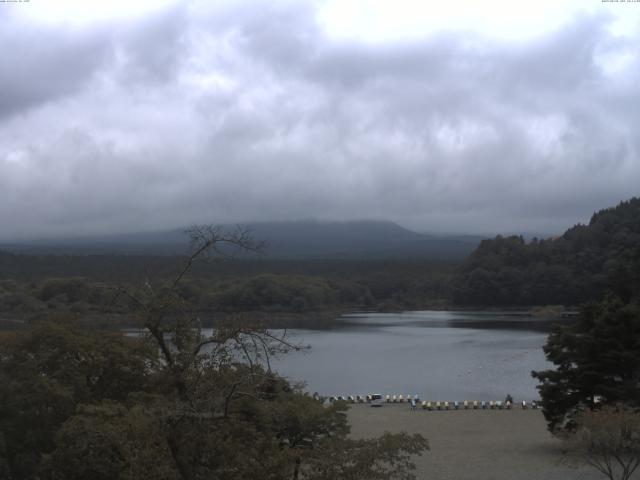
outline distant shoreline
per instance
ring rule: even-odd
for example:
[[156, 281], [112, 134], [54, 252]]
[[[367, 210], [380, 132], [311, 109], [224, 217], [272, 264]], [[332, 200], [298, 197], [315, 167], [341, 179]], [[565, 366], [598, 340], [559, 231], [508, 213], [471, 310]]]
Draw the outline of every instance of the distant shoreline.
[[[272, 329], [287, 328], [321, 330], [334, 327], [338, 323], [346, 324], [345, 316], [351, 316], [373, 314], [402, 314], [414, 312], [428, 311], [476, 313], [478, 315], [497, 317], [505, 317], [505, 320], [494, 320], [487, 322], [478, 320], [468, 322], [469, 327], [475, 325], [482, 328], [502, 327], [507, 326], [518, 327], [513, 322], [513, 317], [520, 317], [519, 324], [541, 325], [556, 321], [568, 323], [562, 312], [575, 313], [569, 310], [553, 311], [545, 310], [545, 307], [523, 307], [515, 306], [502, 308], [494, 307], [472, 307], [451, 305], [446, 307], [440, 306], [431, 306], [393, 311], [374, 309], [370, 310], [354, 308], [348, 309], [336, 309], [301, 312], [279, 312], [259, 311], [231, 312], [201, 312], [202, 326], [210, 329], [216, 321], [226, 321], [237, 319], [251, 325]], [[91, 313], [80, 315], [69, 311], [69, 317], [87, 325], [109, 330], [132, 329], [138, 328], [133, 314], [108, 314]], [[10, 330], [28, 327], [35, 320], [40, 321], [37, 314], [32, 314], [23, 318], [12, 316], [0, 317], [0, 330]]]

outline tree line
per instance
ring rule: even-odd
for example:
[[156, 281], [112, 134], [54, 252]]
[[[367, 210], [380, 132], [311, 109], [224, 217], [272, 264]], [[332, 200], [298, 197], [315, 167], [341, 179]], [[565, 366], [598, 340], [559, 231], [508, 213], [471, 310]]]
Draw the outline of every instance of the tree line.
[[[363, 272], [359, 269], [343, 274], [342, 270], [336, 273], [314, 274], [261, 272], [235, 276], [231, 274], [216, 276], [194, 274], [180, 283], [180, 292], [209, 323], [216, 315], [246, 312], [257, 312], [267, 314], [290, 314], [301, 325], [311, 318], [310, 314], [325, 312], [332, 315], [349, 310], [397, 310], [445, 304], [446, 280], [451, 269], [447, 266], [429, 268], [425, 271], [403, 271], [401, 266], [395, 264], [382, 271], [372, 270]], [[123, 284], [133, 291], [146, 280], [126, 278], [120, 280], [70, 276], [55, 277], [35, 277], [31, 279], [0, 279], [0, 318], [28, 321], [50, 315], [66, 313], [95, 320], [104, 315], [117, 315], [125, 323], [132, 312], [132, 306], [127, 299], [115, 296], [113, 286]], [[201, 273], [216, 266], [209, 265], [204, 268], [198, 265]], [[169, 273], [152, 277], [170, 279]]]
[[640, 198], [633, 198], [615, 207], [595, 212], [588, 225], [576, 225], [557, 238], [524, 240], [521, 236], [497, 237], [491, 240], [482, 241], [478, 247], [459, 267], [451, 282], [451, 299], [454, 304], [463, 305], [577, 305], [602, 297], [607, 292], [614, 292], [627, 303], [636, 294], [640, 286]]

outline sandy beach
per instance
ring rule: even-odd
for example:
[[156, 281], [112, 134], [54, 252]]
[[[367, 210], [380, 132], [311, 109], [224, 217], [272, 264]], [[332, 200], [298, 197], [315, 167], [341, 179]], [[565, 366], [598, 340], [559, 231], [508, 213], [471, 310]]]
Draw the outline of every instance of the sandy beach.
[[420, 410], [412, 412], [407, 404], [386, 404], [381, 408], [373, 408], [367, 405], [352, 405], [348, 414], [354, 438], [365, 438], [379, 435], [386, 431], [397, 432], [419, 433], [426, 437], [430, 444], [430, 450], [415, 459], [417, 467], [417, 478], [433, 480], [588, 480], [605, 478], [595, 470], [563, 452], [563, 444], [548, 433], [541, 410], [470, 410], [430, 411]]

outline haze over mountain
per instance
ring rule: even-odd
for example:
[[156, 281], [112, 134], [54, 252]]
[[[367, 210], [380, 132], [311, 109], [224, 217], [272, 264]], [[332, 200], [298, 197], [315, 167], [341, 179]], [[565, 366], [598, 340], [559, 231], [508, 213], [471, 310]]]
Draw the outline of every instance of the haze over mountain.
[[337, 0], [317, 1], [238, 1], [158, 0], [83, 2], [67, 0], [71, 8], [61, 8], [58, 1], [0, 2], [0, 72], [0, 241], [21, 241], [38, 236], [56, 237], [167, 230], [188, 223], [272, 221], [307, 218], [335, 221], [374, 217], [392, 220], [415, 230], [456, 234], [523, 231], [560, 232], [568, 225], [587, 222], [592, 211], [636, 194], [640, 176], [640, 14], [639, 3], [572, 0], [533, 2], [482, 1], [442, 2]]
[[[264, 254], [270, 258], [394, 258], [409, 257], [451, 260], [465, 258], [478, 244], [483, 237], [458, 235], [433, 235], [417, 233], [392, 222], [367, 220], [343, 222], [324, 222], [308, 220], [304, 221], [254, 223], [245, 225], [256, 240], [263, 240], [268, 244]], [[184, 254], [188, 248], [188, 238], [182, 228], [151, 233], [141, 233], [87, 237], [74, 237], [52, 240], [42, 240], [0, 245], [6, 251], [39, 254], [53, 253], [62, 254], [133, 254], [166, 255]]]

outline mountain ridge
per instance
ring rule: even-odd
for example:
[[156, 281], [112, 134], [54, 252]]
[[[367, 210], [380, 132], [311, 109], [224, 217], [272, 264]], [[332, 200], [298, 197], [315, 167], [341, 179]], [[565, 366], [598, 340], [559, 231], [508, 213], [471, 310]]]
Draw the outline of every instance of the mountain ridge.
[[[248, 229], [256, 240], [264, 240], [268, 245], [266, 256], [273, 258], [386, 258], [411, 257], [445, 259], [461, 259], [473, 251], [483, 237], [470, 235], [436, 235], [415, 232], [390, 221], [380, 220], [358, 220], [335, 222], [311, 220], [260, 222], [245, 223], [240, 226]], [[186, 253], [188, 248], [188, 237], [181, 228], [155, 232], [107, 235], [86, 237], [73, 237], [51, 240], [40, 240], [0, 244], [0, 248], [10, 253], [84, 255], [93, 254], [178, 255]], [[224, 228], [236, 228], [227, 224]]]

